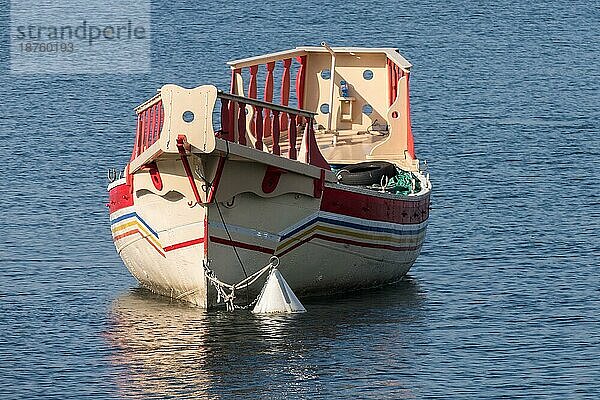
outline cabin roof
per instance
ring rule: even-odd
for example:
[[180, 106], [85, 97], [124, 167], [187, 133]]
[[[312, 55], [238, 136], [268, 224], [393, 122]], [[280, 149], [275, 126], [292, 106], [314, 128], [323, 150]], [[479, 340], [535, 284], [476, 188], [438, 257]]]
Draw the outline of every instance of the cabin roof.
[[[307, 54], [312, 53], [323, 53], [328, 51], [325, 47], [315, 46], [301, 46], [292, 49], [241, 59], [230, 61], [226, 63], [232, 68], [241, 68], [246, 67], [260, 63], [265, 63]], [[380, 53], [385, 54], [399, 66], [403, 69], [408, 70], [413, 66], [399, 53], [397, 48], [393, 48], [383, 47], [379, 48], [359, 47], [331, 47], [335, 53], [345, 54], [362, 53]]]

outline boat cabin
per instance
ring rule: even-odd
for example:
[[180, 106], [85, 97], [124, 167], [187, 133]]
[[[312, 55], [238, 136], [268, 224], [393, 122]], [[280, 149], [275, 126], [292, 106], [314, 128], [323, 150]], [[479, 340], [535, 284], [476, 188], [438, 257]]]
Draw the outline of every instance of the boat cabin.
[[[316, 141], [321, 152], [330, 165], [343, 165], [372, 160], [385, 160], [393, 162], [407, 170], [418, 171], [418, 166], [414, 152], [414, 144], [411, 130], [408, 86], [411, 64], [393, 48], [330, 47], [323, 42], [321, 47], [298, 47], [294, 49], [228, 62], [231, 69], [231, 94], [314, 112], [314, 128]], [[285, 155], [289, 142], [289, 123], [287, 114], [276, 115], [280, 120], [278, 136], [273, 136], [273, 111], [265, 109], [262, 118], [262, 140], [268, 151], [272, 152], [274, 144]], [[248, 124], [248, 139], [255, 144], [257, 139], [256, 124]], [[256, 107], [248, 107], [247, 114], [256, 112]]]

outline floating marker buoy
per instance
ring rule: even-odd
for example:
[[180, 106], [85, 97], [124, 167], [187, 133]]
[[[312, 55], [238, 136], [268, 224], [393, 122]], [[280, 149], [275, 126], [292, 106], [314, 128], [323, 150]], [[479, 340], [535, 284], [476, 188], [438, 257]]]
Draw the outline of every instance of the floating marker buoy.
[[306, 310], [287, 283], [280, 272], [274, 267], [268, 277], [262, 290], [257, 303], [252, 312], [257, 314], [266, 313], [301, 313], [306, 312]]

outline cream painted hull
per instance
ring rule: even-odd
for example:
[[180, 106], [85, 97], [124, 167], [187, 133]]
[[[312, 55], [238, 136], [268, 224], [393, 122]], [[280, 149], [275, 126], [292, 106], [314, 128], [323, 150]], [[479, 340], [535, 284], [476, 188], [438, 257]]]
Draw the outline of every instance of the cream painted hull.
[[[132, 203], [111, 213], [111, 227], [117, 251], [132, 274], [143, 286], [157, 293], [204, 307], [216, 304], [216, 291], [207, 283], [204, 267], [205, 263], [221, 282], [235, 284], [267, 265], [274, 254], [280, 259], [280, 271], [297, 296], [325, 295], [381, 285], [399, 280], [406, 274], [419, 255], [425, 236], [427, 216], [411, 223], [381, 220], [393, 210], [376, 218], [365, 218], [360, 208], [344, 209], [347, 196], [364, 196], [368, 202], [395, 202], [390, 196], [373, 192], [357, 194], [358, 189], [331, 183], [323, 184], [323, 192], [320, 196], [313, 194], [314, 180], [288, 172], [282, 176], [277, 189], [267, 195], [260, 190], [266, 166], [259, 163], [226, 161], [213, 200], [209, 202], [194, 204], [185, 172], [176, 158], [158, 163], [164, 186], [158, 191], [145, 171], [136, 173], [131, 184]], [[216, 160], [192, 155], [192, 165], [216, 176]], [[264, 277], [249, 288], [248, 297], [244, 289], [237, 296], [239, 305], [253, 300], [264, 284]], [[418, 198], [406, 199], [406, 207], [418, 204], [428, 207], [429, 191]], [[123, 190], [124, 180], [109, 186], [112, 201], [120, 200], [113, 193], [116, 189]], [[206, 183], [196, 177], [198, 188]], [[341, 212], [333, 210], [337, 204]]]

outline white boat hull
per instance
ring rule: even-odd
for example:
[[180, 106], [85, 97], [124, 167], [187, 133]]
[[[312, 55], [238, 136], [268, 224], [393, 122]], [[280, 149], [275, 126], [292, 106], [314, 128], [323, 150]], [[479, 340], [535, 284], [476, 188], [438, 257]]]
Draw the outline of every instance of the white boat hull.
[[[134, 177], [113, 183], [109, 189], [111, 197], [111, 226], [117, 251], [132, 274], [143, 286], [157, 293], [204, 307], [215, 305], [218, 296], [206, 281], [204, 265], [209, 267], [220, 281], [234, 284], [264, 267], [273, 255], [280, 258], [280, 271], [297, 296], [325, 295], [385, 284], [399, 280], [406, 274], [418, 256], [425, 237], [429, 203], [429, 190], [418, 196], [402, 197], [339, 184], [322, 182], [321, 193], [313, 193], [316, 180], [289, 171], [281, 175], [276, 190], [267, 194], [260, 192], [268, 166], [259, 163], [228, 161], [221, 166], [209, 166], [220, 161], [195, 154], [191, 159], [193, 165], [203, 167], [220, 178], [211, 202], [193, 204], [189, 185], [179, 159], [168, 159], [158, 163], [163, 186], [160, 191], [154, 186], [148, 171], [139, 171]], [[259, 279], [248, 291], [252, 301], [261, 289], [264, 279]], [[247, 302], [244, 290], [239, 297], [241, 303]], [[196, 178], [198, 187], [204, 183]], [[241, 181], [239, 171], [245, 171]], [[251, 179], [255, 175], [261, 179]]]

